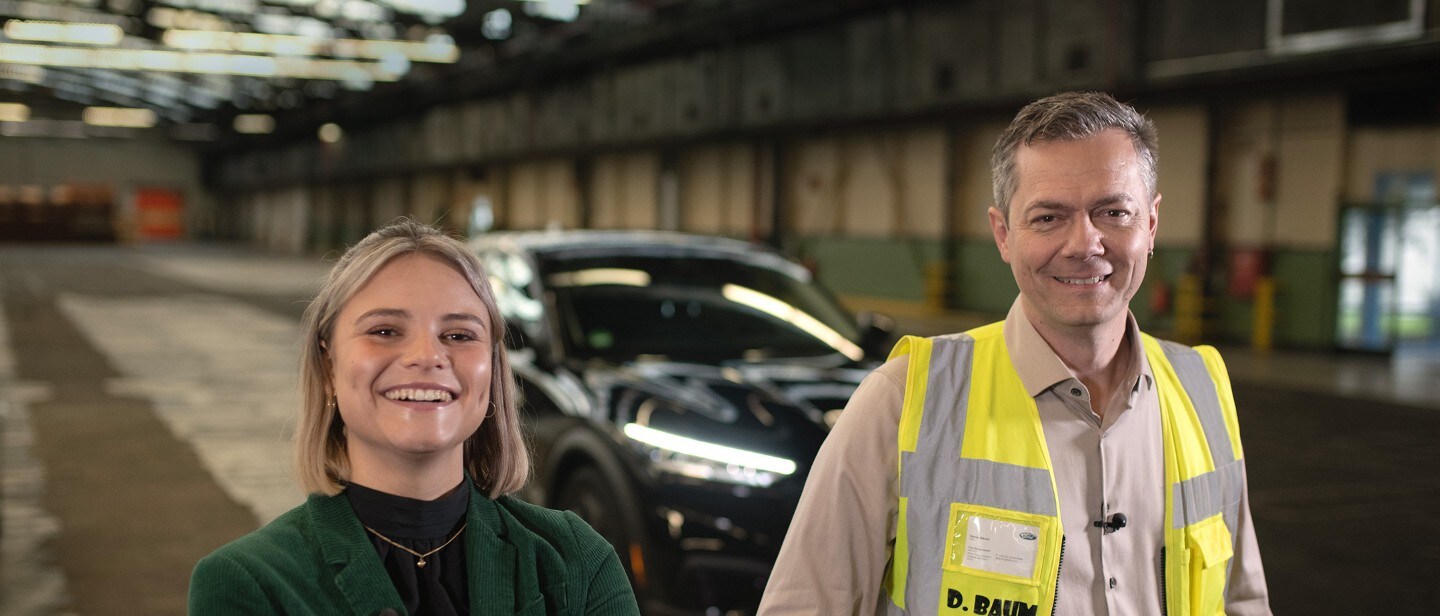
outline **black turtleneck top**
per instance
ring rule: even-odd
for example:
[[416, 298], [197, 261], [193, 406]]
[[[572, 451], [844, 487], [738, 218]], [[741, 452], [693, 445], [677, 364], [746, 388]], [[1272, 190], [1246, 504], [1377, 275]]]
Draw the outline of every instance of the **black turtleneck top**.
[[432, 502], [393, 495], [350, 483], [344, 492], [362, 525], [374, 530], [367, 533], [408, 612], [413, 615], [458, 616], [469, 614], [469, 605], [465, 556], [465, 538], [462, 533], [442, 549], [426, 558], [424, 567], [417, 567], [417, 557], [396, 547], [376, 536], [376, 532], [422, 555], [440, 546], [459, 532], [466, 519], [470, 496], [468, 487], [463, 480], [459, 486]]

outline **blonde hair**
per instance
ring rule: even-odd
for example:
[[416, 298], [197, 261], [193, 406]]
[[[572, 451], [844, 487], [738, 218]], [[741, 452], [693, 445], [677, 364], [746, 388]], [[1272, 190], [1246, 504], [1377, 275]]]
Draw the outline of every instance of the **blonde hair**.
[[490, 402], [492, 410], [476, 432], [466, 439], [464, 457], [467, 471], [478, 487], [492, 498], [520, 490], [529, 474], [529, 456], [519, 423], [514, 382], [503, 338], [505, 329], [487, 276], [479, 260], [460, 241], [431, 226], [402, 217], [369, 235], [347, 250], [323, 280], [322, 287], [304, 312], [300, 368], [301, 408], [295, 439], [295, 470], [298, 481], [307, 492], [333, 495], [342, 491], [350, 472], [343, 421], [331, 400], [330, 365], [325, 348], [329, 345], [336, 319], [343, 307], [382, 267], [400, 256], [421, 254], [441, 259], [463, 275], [487, 309], [492, 330]]

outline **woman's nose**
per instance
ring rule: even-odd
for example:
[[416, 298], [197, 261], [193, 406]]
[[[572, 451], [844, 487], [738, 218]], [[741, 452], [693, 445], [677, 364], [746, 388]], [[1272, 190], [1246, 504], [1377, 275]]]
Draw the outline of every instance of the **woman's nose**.
[[446, 358], [445, 349], [440, 340], [430, 336], [414, 336], [406, 347], [405, 361], [406, 365], [424, 368], [441, 367], [445, 365]]

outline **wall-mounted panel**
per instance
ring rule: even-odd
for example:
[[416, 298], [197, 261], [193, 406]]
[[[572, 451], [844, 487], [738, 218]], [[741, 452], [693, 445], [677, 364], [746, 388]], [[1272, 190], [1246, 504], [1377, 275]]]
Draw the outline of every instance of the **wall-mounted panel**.
[[741, 48], [739, 52], [740, 124], [747, 127], [770, 125], [788, 117], [788, 98], [787, 85], [789, 78], [787, 71], [789, 66], [784, 47], [778, 43], [757, 43]]
[[790, 65], [787, 72], [790, 78], [788, 82], [789, 111], [793, 118], [808, 122], [842, 117], [847, 109], [846, 80], [838, 77], [848, 72], [846, 30], [841, 24], [801, 33], [789, 39], [790, 50], [787, 55]]
[[577, 146], [582, 125], [589, 120], [587, 114], [576, 112], [589, 106], [589, 89], [573, 82], [537, 93], [532, 97], [533, 105], [533, 141], [530, 146], [542, 149]]
[[1048, 0], [1043, 7], [1043, 19], [1036, 33], [1036, 40], [1042, 40], [1042, 74], [1049, 89], [1059, 89], [1073, 87], [1102, 87], [1113, 83], [1131, 69], [1120, 63], [1132, 53], [1132, 14], [1125, 6], [1103, 0]]
[[912, 26], [909, 61], [904, 64], [909, 82], [906, 86], [912, 95], [906, 98], [910, 105], [917, 107], [940, 103], [951, 103], [967, 98], [988, 94], [992, 86], [993, 52], [995, 45], [990, 2], [969, 2], [957, 4], [927, 4], [916, 8], [909, 16]]
[[613, 125], [613, 136], [620, 141], [633, 141], [663, 134], [674, 125], [671, 99], [673, 95], [675, 63], [671, 61], [662, 61], [627, 67], [616, 71], [614, 78], [615, 121]]
[[831, 136], [793, 142], [788, 149], [787, 176], [783, 178], [788, 199], [788, 229], [800, 236], [815, 236], [834, 235], [843, 231], [845, 211], [839, 208], [849, 172], [843, 139]]
[[693, 134], [716, 129], [720, 113], [721, 97], [717, 87], [719, 82], [720, 58], [717, 52], [709, 51], [678, 59], [674, 69], [673, 112], [676, 132], [680, 134]]
[[1202, 105], [1177, 105], [1153, 109], [1141, 109], [1155, 124], [1162, 145], [1159, 152], [1158, 179], [1157, 187], [1162, 197], [1156, 243], [1171, 247], [1181, 246], [1188, 247], [1198, 246], [1202, 243], [1205, 224], [1207, 166], [1210, 147], [1208, 114]]
[[845, 23], [846, 52], [845, 93], [848, 112], [861, 116], [877, 114], [889, 108], [896, 99], [897, 75], [904, 63], [901, 54], [902, 47], [897, 32], [906, 32], [902, 13], [890, 12]]
[[991, 49], [996, 61], [995, 94], [1029, 92], [1042, 84], [1041, 54], [1047, 34], [1041, 30], [1039, 0], [1015, 0], [1004, 4], [1004, 9], [999, 11], [996, 26], [996, 45]]
[[658, 155], [649, 152], [639, 153], [605, 155], [597, 158], [591, 168], [591, 183], [592, 187], [590, 221], [592, 227], [604, 229], [656, 229], [660, 163]]
[[682, 154], [679, 163], [681, 202], [680, 230], [689, 232], [746, 236], [750, 232], [755, 206], [756, 187], [754, 183], [754, 147], [744, 143], [699, 146]]
[[424, 163], [432, 165], [454, 164], [463, 160], [464, 151], [462, 134], [461, 109], [457, 106], [443, 106], [430, 109], [424, 116], [422, 123], [423, 137]]

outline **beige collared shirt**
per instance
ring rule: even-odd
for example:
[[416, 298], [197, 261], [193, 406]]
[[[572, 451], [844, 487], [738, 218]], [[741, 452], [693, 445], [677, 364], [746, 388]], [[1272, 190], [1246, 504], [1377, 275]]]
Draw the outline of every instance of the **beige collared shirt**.
[[[1133, 316], [1128, 319], [1125, 383], [1104, 405], [1103, 420], [1092, 411], [1088, 391], [1033, 328], [1017, 299], [1005, 321], [1004, 340], [1024, 386], [1037, 403], [1059, 493], [1061, 522], [1066, 536], [1066, 553], [1058, 584], [1057, 615], [1147, 615], [1161, 612], [1159, 552], [1163, 544], [1164, 478], [1158, 399]], [[864, 380], [819, 452], [762, 601], [759, 613], [766, 616], [860, 614], [883, 613], [886, 600], [880, 585], [896, 533], [898, 431], [908, 360], [900, 357], [881, 366]], [[1226, 610], [1231, 616], [1270, 615], [1267, 592], [1249, 509], [1247, 489], [1243, 497]], [[1123, 512], [1128, 520], [1126, 528], [1106, 534], [1092, 522]]]

